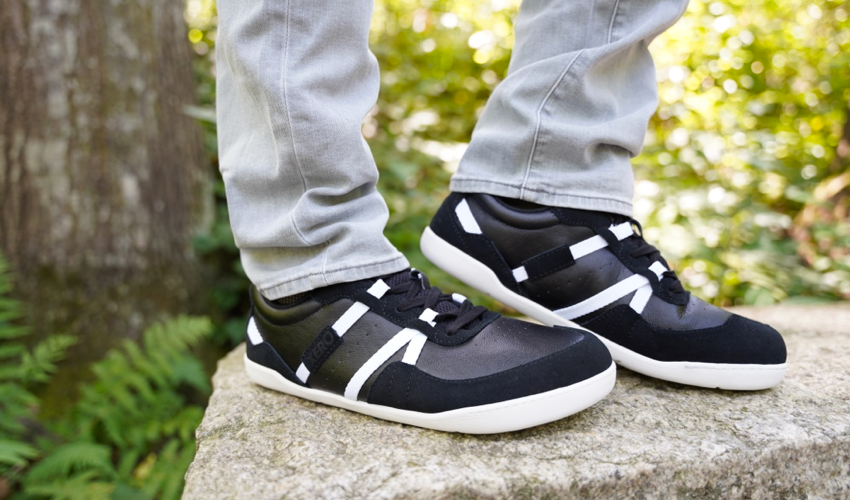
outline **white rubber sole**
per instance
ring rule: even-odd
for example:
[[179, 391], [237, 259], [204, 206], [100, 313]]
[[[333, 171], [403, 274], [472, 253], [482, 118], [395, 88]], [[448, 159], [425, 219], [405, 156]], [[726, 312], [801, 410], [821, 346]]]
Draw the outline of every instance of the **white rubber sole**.
[[[597, 336], [608, 348], [615, 362], [624, 367], [642, 374], [668, 381], [701, 387], [731, 390], [762, 390], [775, 386], [783, 380], [788, 365], [724, 364], [689, 362], [665, 362], [652, 359], [618, 345], [598, 335]], [[438, 236], [428, 226], [423, 233], [420, 244], [423, 254], [434, 264], [465, 283], [528, 316], [548, 325], [561, 325], [591, 331], [561, 317], [554, 312], [506, 288], [491, 269]]]
[[288, 380], [276, 371], [254, 362], [245, 356], [245, 367], [249, 378], [255, 383], [264, 387], [313, 401], [342, 408], [386, 420], [442, 431], [475, 434], [489, 434], [516, 431], [555, 421], [583, 410], [604, 398], [613, 388], [616, 377], [615, 363], [600, 374], [570, 386], [543, 393], [502, 402], [453, 410], [439, 413], [423, 413], [351, 400], [339, 395], [298, 385]]

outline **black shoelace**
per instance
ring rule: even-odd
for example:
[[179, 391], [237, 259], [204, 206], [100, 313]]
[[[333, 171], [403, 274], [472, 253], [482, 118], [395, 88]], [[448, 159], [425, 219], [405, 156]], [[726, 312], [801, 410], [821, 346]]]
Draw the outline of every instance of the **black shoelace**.
[[484, 315], [487, 311], [486, 307], [473, 305], [469, 300], [465, 300], [459, 305], [454, 301], [452, 295], [444, 294], [439, 288], [430, 286], [427, 276], [417, 270], [404, 271], [409, 273], [409, 278], [394, 285], [389, 289], [387, 293], [400, 294], [405, 294], [404, 300], [396, 307], [400, 311], [405, 311], [416, 308], [429, 308], [439, 313], [433, 321], [437, 322], [446, 321], [451, 321], [446, 328], [446, 334], [450, 336], [455, 334], [458, 330], [471, 325]]
[[[665, 262], [662, 257], [660, 251], [655, 247], [647, 242], [643, 237], [642, 227], [638, 221], [631, 219], [630, 223], [637, 229], [628, 239], [636, 245], [635, 249], [629, 253], [630, 257], [635, 258], [648, 257], [653, 261]], [[669, 278], [668, 290], [673, 293], [688, 293], [682, 285], [675, 271], [671, 270], [667, 270], [661, 274], [661, 279]]]

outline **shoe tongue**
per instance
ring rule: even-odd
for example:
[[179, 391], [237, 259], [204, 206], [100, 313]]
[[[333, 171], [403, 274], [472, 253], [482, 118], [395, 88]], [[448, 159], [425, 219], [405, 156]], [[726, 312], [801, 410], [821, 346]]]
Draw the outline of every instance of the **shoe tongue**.
[[385, 276], [381, 278], [386, 284], [392, 287], [411, 281], [410, 273], [411, 269], [407, 269], [390, 275]]
[[630, 221], [630, 218], [619, 214], [604, 212], [563, 208], [557, 208], [552, 210], [565, 224], [572, 226], [579, 225], [592, 228], [598, 232], [605, 231], [612, 225], [621, 224], [619, 223]]
[[448, 300], [438, 302], [434, 307], [434, 311], [435, 310], [439, 313], [449, 313], [457, 311], [459, 307], [455, 302]]
[[[388, 286], [393, 287], [414, 281], [411, 277], [411, 270], [407, 269], [384, 277], [382, 279]], [[441, 300], [432, 308], [439, 313], [450, 313], [458, 310], [460, 307], [451, 300]], [[416, 282], [411, 285], [417, 288], [417, 292], [414, 298], [427, 293], [427, 290], [422, 287], [420, 282]]]

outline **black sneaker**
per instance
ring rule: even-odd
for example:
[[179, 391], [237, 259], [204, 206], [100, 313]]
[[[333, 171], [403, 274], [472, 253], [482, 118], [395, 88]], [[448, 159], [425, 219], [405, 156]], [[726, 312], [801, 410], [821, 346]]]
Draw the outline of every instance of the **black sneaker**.
[[473, 287], [546, 324], [584, 327], [596, 333], [609, 348], [615, 361], [626, 368], [665, 380], [704, 387], [738, 390], [766, 389], [780, 383], [786, 370], [786, 349], [781, 335], [770, 327], [717, 308], [689, 294], [656, 249], [643, 240], [639, 223], [626, 217], [599, 212], [554, 208], [480, 194], [450, 194], [421, 238], [423, 254], [441, 268]]
[[444, 294], [416, 270], [408, 270], [385, 277], [325, 287], [311, 292], [294, 304], [282, 305], [265, 299], [252, 287], [252, 312], [248, 322], [246, 369], [251, 380], [267, 388], [388, 420], [439, 430], [481, 434], [514, 431], [557, 420], [591, 406], [609, 393], [615, 382], [615, 367], [604, 345], [587, 332], [563, 327], [552, 328], [507, 318], [471, 303], [462, 296]]

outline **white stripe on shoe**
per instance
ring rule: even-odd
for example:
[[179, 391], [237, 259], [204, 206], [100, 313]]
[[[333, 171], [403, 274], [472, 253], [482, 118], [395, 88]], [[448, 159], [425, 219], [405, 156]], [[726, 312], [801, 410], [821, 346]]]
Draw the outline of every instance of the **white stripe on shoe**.
[[597, 294], [574, 305], [554, 311], [557, 314], [566, 320], [572, 320], [580, 317], [602, 308], [615, 301], [635, 291], [645, 285], [649, 284], [649, 280], [645, 277], [641, 275], [635, 274], [598, 293]]
[[256, 345], [264, 341], [256, 325], [255, 320], [252, 316], [248, 322], [247, 333], [248, 337], [252, 345]]
[[524, 266], [520, 266], [519, 268], [513, 269], [512, 273], [517, 283], [527, 280], [529, 277], [526, 270]]
[[607, 241], [600, 235], [596, 235], [592, 237], [570, 246], [570, 251], [574, 259], [578, 259], [603, 248], [607, 247], [608, 245]]
[[455, 212], [459, 220], [461, 225], [466, 232], [473, 234], [482, 234], [480, 227], [474, 217], [465, 198], [456, 206]]
[[367, 291], [367, 292], [376, 298], [381, 299], [384, 295], [391, 287], [386, 284], [382, 279], [378, 279]]
[[427, 336], [421, 333], [419, 333], [408, 343], [407, 348], [403, 357], [402, 362], [411, 365], [415, 365], [427, 340]]
[[[586, 239], [570, 246], [569, 251], [575, 261], [594, 252], [607, 247], [608, 243], [601, 235], [596, 235]], [[634, 233], [629, 222], [615, 226], [611, 226], [610, 231], [620, 240], [624, 239]], [[524, 265], [512, 270], [513, 278], [519, 283], [529, 279], [528, 273]]]
[[609, 229], [617, 238], [618, 240], [622, 240], [626, 238], [635, 234], [631, 222], [625, 222], [616, 225], [612, 225]]
[[372, 374], [377, 370], [391, 357], [409, 342], [418, 335], [422, 335], [420, 332], [414, 329], [405, 328], [398, 333], [385, 344], [362, 365], [352, 377], [347, 385], [344, 393], [344, 397], [350, 400], [357, 400], [360, 391], [362, 387]]
[[360, 302], [356, 302], [331, 326], [338, 336], [342, 337], [351, 327], [358, 320], [369, 310], [369, 307]]
[[303, 363], [301, 363], [298, 368], [296, 372], [296, 376], [302, 383], [306, 383], [311, 373]]
[[653, 271], [657, 276], [660, 281], [662, 277], [662, 274], [669, 270], [659, 261], [655, 261], [650, 267], [649, 265], [649, 270]]
[[635, 291], [635, 294], [629, 304], [632, 309], [639, 314], [642, 313], [652, 295], [653, 291], [650, 284], [646, 284]]
[[434, 320], [438, 314], [438, 312], [430, 308], [426, 308], [419, 317], [419, 319], [429, 324], [430, 326], [435, 327], [436, 323]]

